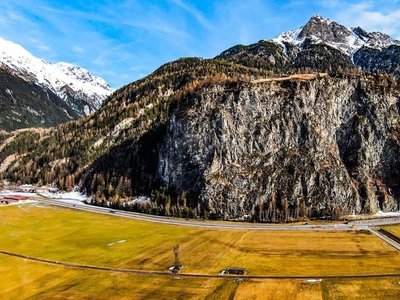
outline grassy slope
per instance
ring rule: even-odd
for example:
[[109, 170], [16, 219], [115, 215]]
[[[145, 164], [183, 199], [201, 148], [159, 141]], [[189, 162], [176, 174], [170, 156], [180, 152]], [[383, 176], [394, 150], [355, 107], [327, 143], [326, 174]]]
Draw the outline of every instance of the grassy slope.
[[[165, 270], [174, 262], [173, 247], [177, 244], [181, 245], [179, 255], [185, 273], [217, 274], [221, 269], [232, 266], [246, 267], [248, 275], [296, 275], [353, 274], [399, 272], [400, 254], [373, 236], [365, 233], [327, 232], [282, 232], [227, 230], [209, 230], [156, 224], [51, 207], [24, 206], [0, 207], [0, 228], [1, 250], [9, 251], [30, 256], [91, 265], [161, 271]], [[132, 295], [137, 299], [162, 299], [173, 293], [175, 299], [219, 299], [228, 299], [233, 292], [236, 299], [245, 299], [251, 294], [254, 299], [277, 299], [309, 299], [305, 294], [310, 293], [317, 299], [348, 299], [348, 292], [363, 295], [400, 295], [400, 286], [397, 282], [400, 278], [366, 279], [325, 279], [321, 285], [304, 285], [302, 280], [288, 280], [284, 289], [282, 280], [251, 280], [238, 284], [231, 279], [202, 279], [186, 278], [179, 280], [170, 277], [138, 275], [74, 269], [31, 262], [0, 255], [0, 295], [2, 299], [28, 299], [64, 299], [68, 298], [93, 299], [131, 299]], [[127, 242], [114, 243], [123, 240]], [[377, 287], [376, 280], [380, 282]]]

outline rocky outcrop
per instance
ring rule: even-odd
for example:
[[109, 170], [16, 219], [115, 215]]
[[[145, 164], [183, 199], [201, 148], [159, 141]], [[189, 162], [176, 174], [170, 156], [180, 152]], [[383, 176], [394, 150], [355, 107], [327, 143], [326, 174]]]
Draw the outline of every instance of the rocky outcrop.
[[199, 204], [208, 214], [227, 219], [251, 214], [258, 221], [291, 221], [303, 216], [330, 215], [334, 217], [345, 214], [398, 210], [400, 198], [400, 152], [399, 93], [393, 80], [381, 76], [336, 78], [327, 77], [310, 80], [288, 80], [238, 86], [220, 85], [204, 88], [183, 98], [173, 109], [167, 125], [167, 131], [159, 153], [158, 176], [164, 184], [197, 196]]

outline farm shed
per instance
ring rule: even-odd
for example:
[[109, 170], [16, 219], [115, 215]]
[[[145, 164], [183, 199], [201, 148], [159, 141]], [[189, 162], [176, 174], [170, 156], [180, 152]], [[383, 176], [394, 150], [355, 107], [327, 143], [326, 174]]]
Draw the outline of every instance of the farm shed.
[[244, 268], [233, 267], [231, 268], [226, 269], [221, 272], [222, 275], [226, 274], [235, 275], [244, 275], [246, 269]]

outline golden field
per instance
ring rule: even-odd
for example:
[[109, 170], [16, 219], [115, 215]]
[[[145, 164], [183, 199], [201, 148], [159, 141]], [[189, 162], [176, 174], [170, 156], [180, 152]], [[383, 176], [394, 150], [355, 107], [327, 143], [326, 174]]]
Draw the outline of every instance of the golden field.
[[0, 250], [37, 258], [93, 266], [163, 272], [174, 263], [174, 247], [179, 244], [179, 259], [183, 267], [182, 273], [217, 275], [221, 270], [230, 267], [245, 267], [246, 275], [267, 276], [309, 276], [313, 277], [335, 275], [340, 277], [324, 279], [321, 283], [306, 284], [305, 279], [283, 279], [253, 278], [238, 282], [229, 277], [209, 278], [198, 278], [168, 275], [142, 275], [129, 273], [82, 269], [31, 261], [0, 254], [0, 299], [166, 299], [170, 298], [177, 299], [361, 299], [383, 299], [400, 299], [400, 276], [391, 276], [380, 278], [339, 278], [345, 275], [400, 273], [400, 253], [368, 232], [279, 231], [208, 229], [160, 224], [122, 218], [115, 215], [103, 215], [43, 205], [31, 205], [0, 207]]

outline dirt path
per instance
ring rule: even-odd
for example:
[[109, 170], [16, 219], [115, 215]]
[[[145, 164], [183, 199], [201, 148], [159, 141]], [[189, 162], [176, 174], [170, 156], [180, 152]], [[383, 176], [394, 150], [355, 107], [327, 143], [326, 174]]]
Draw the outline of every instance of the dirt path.
[[282, 81], [291, 80], [295, 79], [300, 80], [310, 80], [315, 79], [319, 77], [325, 77], [329, 74], [327, 73], [316, 73], [314, 74], [297, 74], [284, 77], [271, 78], [259, 79], [252, 81], [253, 84], [263, 83], [263, 82]]
[[[11, 155], [7, 157], [0, 165], [0, 172], [4, 172], [11, 163], [15, 160], [16, 156], [15, 155]], [[1, 148], [0, 150], [1, 152]]]
[[222, 279], [231, 278], [254, 279], [296, 279], [315, 280], [315, 278], [321, 279], [344, 278], [363, 278], [368, 277], [372, 278], [385, 277], [396, 277], [400, 276], [400, 273], [373, 274], [339, 275], [304, 276], [278, 276], [256, 275], [231, 275], [225, 276], [208, 274], [188, 273], [184, 273], [174, 274], [167, 271], [157, 271], [114, 268], [79, 264], [37, 258], [0, 250], [0, 254], [32, 261], [42, 263], [62, 266], [83, 269], [88, 269], [101, 271], [126, 273], [152, 275], [171, 276], [187, 277], [208, 278], [218, 278]]

